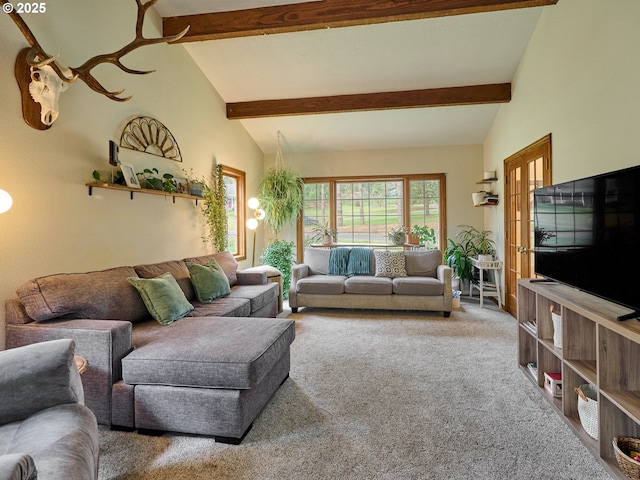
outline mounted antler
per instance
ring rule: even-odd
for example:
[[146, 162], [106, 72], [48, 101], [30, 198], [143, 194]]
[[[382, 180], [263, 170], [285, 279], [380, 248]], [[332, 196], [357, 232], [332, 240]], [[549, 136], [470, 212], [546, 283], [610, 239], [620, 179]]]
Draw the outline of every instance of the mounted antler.
[[[189, 26], [176, 35], [157, 38], [145, 38], [142, 31], [146, 11], [159, 0], [150, 0], [146, 3], [142, 0], [136, 0], [138, 10], [136, 24], [136, 34], [134, 40], [120, 49], [112, 53], [98, 55], [89, 59], [79, 67], [66, 69], [60, 66], [56, 61], [59, 55], [51, 56], [43, 49], [27, 25], [17, 12], [11, 10], [9, 14], [25, 37], [31, 47], [26, 55], [26, 61], [30, 68], [31, 83], [28, 90], [35, 101], [41, 103], [39, 94], [46, 91], [49, 97], [52, 85], [46, 85], [35, 88], [32, 83], [47, 81], [48, 75], [35, 72], [45, 72], [50, 68], [63, 83], [72, 83], [79, 79], [96, 92], [116, 101], [127, 101], [132, 97], [120, 97], [124, 90], [116, 91], [109, 91], [92, 75], [91, 70], [100, 64], [107, 63], [114, 64], [124, 72], [138, 75], [152, 73], [156, 70], [144, 71], [131, 69], [122, 64], [121, 58], [136, 49], [144, 46], [162, 43], [170, 43], [179, 39], [187, 33]], [[28, 80], [22, 78], [17, 78], [23, 92], [23, 112], [27, 121], [30, 125], [40, 129], [48, 128], [53, 122], [57, 116], [57, 111], [47, 110], [43, 103], [40, 122], [45, 126], [34, 126], [27, 119], [24, 110], [24, 94], [25, 90], [23, 83]], [[8, 4], [9, 0], [0, 0], [1, 5]], [[55, 104], [57, 110], [57, 95], [55, 95]], [[18, 66], [16, 66], [16, 75], [18, 75]]]

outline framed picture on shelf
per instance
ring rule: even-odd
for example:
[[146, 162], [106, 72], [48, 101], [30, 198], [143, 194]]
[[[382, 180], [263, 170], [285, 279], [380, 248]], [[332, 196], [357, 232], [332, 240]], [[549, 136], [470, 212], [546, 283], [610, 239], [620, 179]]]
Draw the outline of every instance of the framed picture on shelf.
[[133, 188], [141, 188], [138, 178], [132, 165], [124, 162], [120, 162], [120, 167], [123, 173], [124, 178], [128, 187]]
[[179, 193], [185, 194], [189, 194], [189, 187], [188, 182], [186, 178], [173, 178], [173, 180], [176, 186], [176, 192]]

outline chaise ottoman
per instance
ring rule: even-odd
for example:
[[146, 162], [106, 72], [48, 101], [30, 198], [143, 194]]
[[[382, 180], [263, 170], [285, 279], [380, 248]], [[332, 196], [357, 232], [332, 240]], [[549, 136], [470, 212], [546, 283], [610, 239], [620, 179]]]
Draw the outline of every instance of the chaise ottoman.
[[213, 436], [217, 441], [238, 444], [248, 432], [254, 420], [278, 388], [288, 376], [290, 364], [290, 346], [295, 336], [295, 322], [290, 320], [241, 317], [185, 318], [164, 327], [153, 321], [137, 326], [133, 337], [135, 349], [122, 359], [122, 377], [125, 384], [131, 386], [135, 427], [142, 430], [175, 431]]

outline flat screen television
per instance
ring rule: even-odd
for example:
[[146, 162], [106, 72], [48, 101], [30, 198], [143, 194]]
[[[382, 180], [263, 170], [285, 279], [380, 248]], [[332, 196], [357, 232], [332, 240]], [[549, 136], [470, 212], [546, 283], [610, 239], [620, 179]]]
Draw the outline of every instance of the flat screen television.
[[635, 310], [634, 314], [626, 315], [618, 319], [637, 318], [640, 314], [640, 166], [554, 185], [534, 190], [534, 235], [535, 273], [549, 280], [560, 282]]

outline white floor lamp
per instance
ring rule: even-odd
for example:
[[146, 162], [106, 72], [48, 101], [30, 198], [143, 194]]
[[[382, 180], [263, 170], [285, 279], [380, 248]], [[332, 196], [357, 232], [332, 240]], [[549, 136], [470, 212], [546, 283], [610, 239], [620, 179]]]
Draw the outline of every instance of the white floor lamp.
[[249, 209], [253, 210], [253, 218], [249, 218], [246, 223], [247, 228], [253, 231], [252, 263], [252, 267], [255, 266], [255, 254], [256, 236], [256, 232], [260, 222], [264, 219], [266, 214], [264, 210], [259, 207], [259, 199], [253, 197], [248, 200], [247, 205]]

